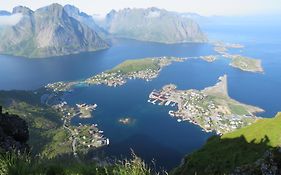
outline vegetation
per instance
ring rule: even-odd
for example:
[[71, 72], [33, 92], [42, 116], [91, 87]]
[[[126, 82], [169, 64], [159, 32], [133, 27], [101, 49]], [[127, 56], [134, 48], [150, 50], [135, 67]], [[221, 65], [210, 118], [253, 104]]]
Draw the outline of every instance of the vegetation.
[[160, 69], [159, 60], [160, 59], [150, 58], [145, 58], [143, 59], [131, 60], [127, 60], [113, 68], [113, 69], [109, 71], [109, 73], [113, 72], [117, 72], [119, 71], [123, 73], [124, 74], [131, 72], [133, 72], [145, 70], [149, 69], [152, 70], [156, 70], [156, 71]]
[[0, 103], [3, 107], [5, 112], [18, 115], [22, 118], [27, 121], [29, 129], [30, 135], [29, 141], [28, 143], [30, 146], [34, 155], [39, 154], [49, 157], [49, 158], [54, 157], [60, 154], [63, 154], [71, 152], [71, 143], [68, 138], [70, 137], [69, 133], [65, 131], [62, 127], [63, 122], [62, 122], [60, 113], [49, 107], [41, 104], [41, 98], [40, 92], [36, 93], [31, 91], [0, 91]]
[[263, 156], [266, 151], [281, 145], [281, 113], [278, 113], [275, 118], [261, 119], [255, 123], [251, 125], [227, 134], [223, 135], [222, 137], [216, 136], [211, 137], [203, 147], [199, 150], [186, 157], [184, 164], [173, 171], [173, 175], [194, 174], [226, 174], [232, 171], [237, 167], [244, 165], [253, 163]]
[[255, 59], [250, 58], [239, 55], [231, 55], [230, 57], [232, 60], [230, 64], [232, 66], [236, 68], [240, 69], [244, 71], [257, 72], [263, 72], [263, 69], [261, 64], [261, 60]]
[[15, 153], [4, 153], [0, 155], [0, 174], [7, 175], [5, 174], [22, 175], [84, 175], [146, 175], [159, 174], [154, 170], [148, 167], [140, 158], [133, 154], [131, 159], [126, 159], [122, 161], [115, 161], [111, 163], [98, 164], [97, 162], [78, 161], [68, 156], [63, 156], [53, 159], [47, 159], [33, 158], [27, 154], [20, 155]]
[[250, 142], [258, 144], [264, 140], [265, 136], [267, 136], [269, 140], [267, 143], [267, 146], [275, 147], [281, 145], [281, 124], [280, 126], [281, 120], [281, 113], [278, 113], [275, 118], [264, 118], [259, 120], [255, 123], [254, 124], [240, 129], [234, 132], [226, 134], [222, 136], [222, 139], [230, 139], [239, 137], [243, 135], [248, 143], [249, 142]]

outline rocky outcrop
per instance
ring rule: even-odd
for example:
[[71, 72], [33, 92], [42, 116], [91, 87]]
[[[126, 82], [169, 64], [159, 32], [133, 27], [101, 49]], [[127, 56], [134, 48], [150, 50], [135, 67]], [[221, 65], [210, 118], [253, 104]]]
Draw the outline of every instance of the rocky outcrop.
[[252, 175], [256, 174], [267, 175], [280, 175], [281, 173], [281, 148], [275, 148], [271, 150], [267, 150], [264, 154], [263, 157], [259, 159], [255, 162], [251, 164], [249, 164], [235, 168], [235, 170], [230, 174], [233, 175]]
[[28, 151], [29, 149], [27, 142], [29, 138], [29, 134], [28, 127], [27, 123], [17, 115], [11, 115], [7, 113], [2, 113], [2, 108], [0, 105], [0, 149], [5, 151], [14, 151], [14, 150], [23, 152], [24, 151]]

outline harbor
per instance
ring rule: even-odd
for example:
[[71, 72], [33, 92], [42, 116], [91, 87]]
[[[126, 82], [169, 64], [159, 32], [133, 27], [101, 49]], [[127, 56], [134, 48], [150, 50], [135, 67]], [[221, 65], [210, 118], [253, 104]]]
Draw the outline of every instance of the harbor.
[[170, 110], [168, 113], [169, 115], [177, 120], [177, 122], [188, 121], [192, 123], [201, 127], [203, 131], [208, 132], [215, 132], [219, 135], [232, 131], [245, 126], [249, 125], [254, 122], [259, 118], [254, 115], [255, 112], [260, 112], [263, 110], [256, 107], [242, 104], [232, 99], [228, 96], [227, 89], [227, 76], [223, 76], [219, 78], [218, 83], [211, 87], [206, 88], [200, 91], [195, 89], [185, 90], [177, 90], [176, 85], [172, 84], [165, 85], [161, 90], [153, 90], [149, 95], [148, 103], [149, 103], [167, 106], [176, 106], [177, 110]]

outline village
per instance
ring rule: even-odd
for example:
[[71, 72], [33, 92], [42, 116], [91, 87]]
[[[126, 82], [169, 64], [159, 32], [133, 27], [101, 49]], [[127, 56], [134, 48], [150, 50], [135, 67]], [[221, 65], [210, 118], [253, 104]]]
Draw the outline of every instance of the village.
[[58, 82], [49, 84], [44, 87], [55, 92], [62, 92], [71, 91], [73, 87], [78, 86], [80, 87], [83, 86], [99, 85], [101, 84], [112, 87], [123, 86], [128, 80], [135, 79], [142, 79], [148, 81], [150, 81], [158, 76], [163, 67], [169, 66], [172, 62], [182, 62], [188, 59], [187, 58], [171, 57], [163, 57], [147, 58], [131, 60], [128, 60], [118, 65], [114, 68], [91, 77], [85, 80], [69, 82]]
[[232, 131], [243, 126], [248, 125], [255, 120], [255, 116], [249, 116], [245, 114], [241, 115], [234, 114], [229, 108], [228, 104], [217, 103], [216, 97], [208, 95], [202, 91], [194, 90], [187, 90], [185, 91], [181, 90], [177, 90], [175, 85], [170, 84], [165, 86], [159, 91], [154, 90], [150, 93], [148, 102], [161, 105], [176, 107], [178, 110], [170, 110], [169, 115], [177, 119], [178, 122], [184, 121], [188, 121], [192, 123], [201, 127], [203, 131], [208, 132], [216, 132], [216, 134], [220, 135], [224, 133]]
[[46, 104], [50, 105], [60, 113], [62, 114], [63, 126], [63, 128], [69, 132], [71, 136], [69, 139], [72, 141], [72, 150], [74, 155], [77, 156], [78, 152], [85, 151], [86, 151], [90, 148], [96, 148], [104, 146], [109, 145], [109, 139], [107, 138], [103, 135], [103, 131], [98, 129], [98, 125], [96, 124], [86, 125], [79, 123], [78, 126], [74, 125], [71, 124], [71, 119], [75, 117], [84, 118], [88, 118], [92, 117], [92, 116], [91, 112], [96, 109], [97, 105], [96, 104], [92, 105], [84, 104], [86, 103], [80, 104], [76, 104], [76, 106], [72, 107], [58, 95], [49, 95], [53, 98], [47, 100], [50, 102], [46, 103]]
[[157, 77], [157, 76], [159, 72], [154, 70], [148, 69], [144, 70], [131, 72], [125, 74], [120, 71], [114, 72], [102, 72], [102, 73], [88, 79], [83, 82], [89, 85], [93, 85], [94, 84], [98, 85], [100, 84], [104, 84], [111, 87], [115, 87], [124, 85], [127, 81], [129, 79], [143, 79], [147, 81], [149, 81]]

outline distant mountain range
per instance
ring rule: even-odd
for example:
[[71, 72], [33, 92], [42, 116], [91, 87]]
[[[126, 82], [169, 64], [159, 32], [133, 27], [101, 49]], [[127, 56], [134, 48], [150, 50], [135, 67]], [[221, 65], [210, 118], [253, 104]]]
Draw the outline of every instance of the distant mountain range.
[[99, 37], [99, 36], [93, 29], [74, 18], [69, 15], [64, 8], [64, 7], [58, 4], [52, 4], [52, 5], [41, 8], [35, 11], [33, 11], [26, 7], [19, 6], [14, 8], [12, 14], [21, 13], [23, 16], [17, 24], [12, 26], [6, 26], [1, 30], [0, 37], [0, 53], [15, 55], [29, 57], [47, 57], [71, 54], [87, 51], [94, 51], [108, 47], [107, 43]]
[[73, 6], [69, 5], [62, 6], [58, 4], [52, 4], [34, 11], [26, 7], [20, 6], [14, 8], [12, 13], [5, 11], [0, 11], [0, 17], [10, 17], [21, 14], [19, 21], [12, 25], [0, 25], [0, 53], [4, 54], [21, 56], [34, 58], [58, 56], [78, 53], [88, 51], [94, 51], [107, 48], [109, 39], [113, 37], [117, 37], [164, 43], [202, 42], [206, 42], [207, 38], [201, 30], [198, 24], [192, 19], [175, 12], [171, 12], [161, 9], [156, 8], [140, 9], [125, 9], [117, 12], [113, 10], [107, 14], [106, 18], [96, 23], [92, 16], [88, 15], [77, 8]]
[[183, 17], [177, 13], [171, 12], [165, 10], [152, 7], [153, 8], [141, 9], [132, 9], [128, 8], [118, 11], [113, 10], [109, 13], [107, 15], [102, 25], [102, 27], [110, 33], [118, 37], [128, 38], [132, 39], [164, 43], [172, 43], [195, 42], [206, 42], [208, 38], [204, 35], [199, 26], [195, 21], [189, 18]]

